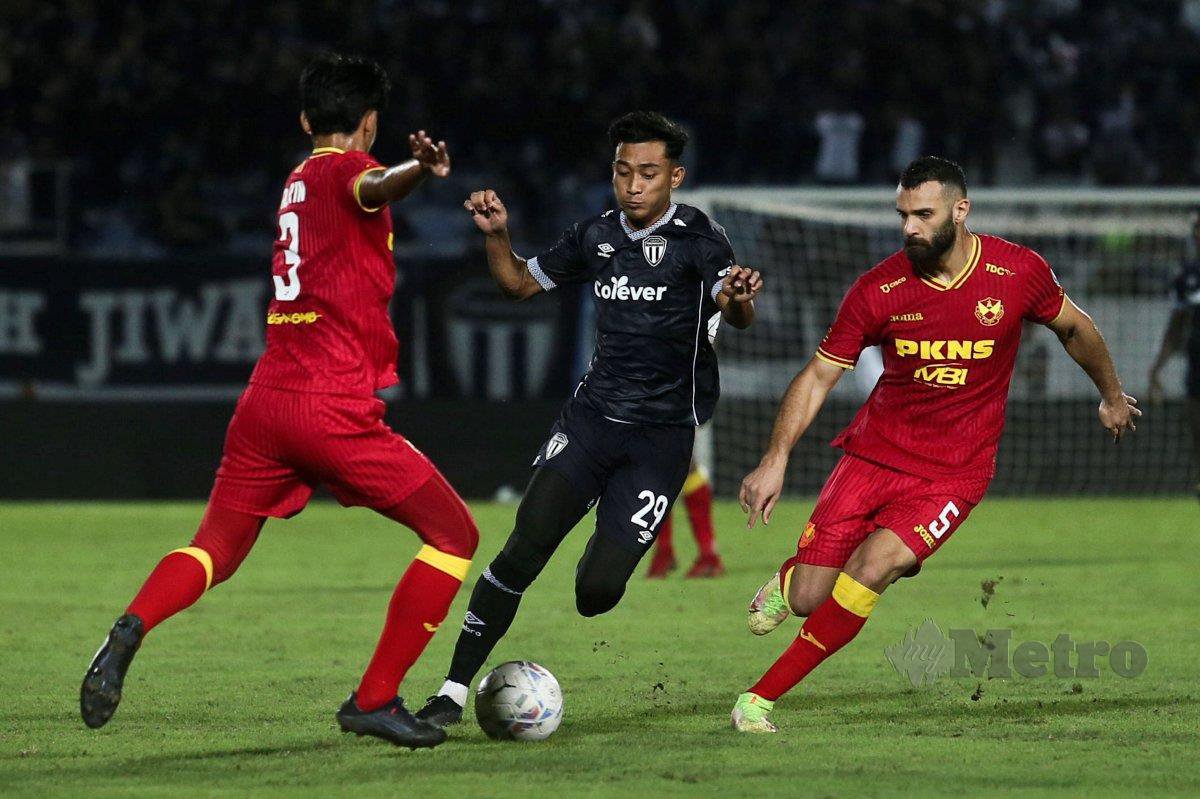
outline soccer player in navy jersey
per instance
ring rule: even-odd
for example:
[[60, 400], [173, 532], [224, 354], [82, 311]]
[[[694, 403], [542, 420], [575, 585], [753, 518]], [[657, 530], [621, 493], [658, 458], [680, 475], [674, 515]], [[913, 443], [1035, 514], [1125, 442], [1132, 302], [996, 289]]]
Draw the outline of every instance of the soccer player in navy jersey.
[[569, 399], [537, 455], [532, 476], [507, 543], [477, 581], [444, 686], [417, 715], [442, 726], [460, 720], [470, 684], [512, 622], [522, 597], [571, 528], [598, 502], [596, 527], [576, 572], [576, 607], [582, 616], [596, 616], [616, 606], [639, 561], [650, 548], [689, 471], [696, 427], [711, 417], [719, 391], [717, 364], [710, 333], [721, 319], [738, 329], [750, 326], [762, 280], [757, 271], [739, 266], [723, 229], [698, 209], [672, 201], [672, 192], [685, 178], [680, 159], [688, 136], [677, 124], [653, 112], [634, 112], [617, 119], [608, 130], [613, 153], [612, 182], [618, 208], [575, 224], [548, 250], [527, 260], [512, 252], [507, 209], [493, 190], [475, 192], [464, 204], [484, 236], [490, 273], [506, 296], [520, 300], [565, 284], [589, 284], [597, 309], [596, 346], [591, 366]]

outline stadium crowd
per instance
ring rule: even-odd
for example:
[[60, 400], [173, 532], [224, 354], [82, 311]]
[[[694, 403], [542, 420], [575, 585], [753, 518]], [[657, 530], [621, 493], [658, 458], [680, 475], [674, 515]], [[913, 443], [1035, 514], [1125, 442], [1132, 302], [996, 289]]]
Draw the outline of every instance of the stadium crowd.
[[272, 198], [287, 171], [306, 150], [295, 119], [298, 74], [313, 52], [325, 46], [370, 55], [383, 63], [396, 83], [377, 153], [382, 160], [404, 158], [404, 133], [421, 125], [452, 143], [457, 182], [428, 197], [432, 210], [404, 209], [401, 234], [422, 239], [449, 238], [462, 188], [483, 179], [507, 193], [528, 234], [542, 238], [605, 201], [608, 160], [602, 131], [613, 116], [634, 107], [654, 107], [685, 122], [695, 138], [688, 160], [695, 182], [856, 184], [888, 180], [915, 154], [934, 151], [961, 161], [976, 183], [1185, 184], [1200, 181], [1200, 0], [974, 0], [855, 0], [824, 4], [702, 0], [542, 0], [538, 2], [355, 0], [271, 0], [251, 4], [230, 0], [135, 0], [115, 5], [97, 0], [6, 0], [0, 12], [0, 183], [0, 194], [13, 209], [24, 163], [70, 163], [76, 247], [125, 252], [194, 247], [257, 248], [271, 221]]

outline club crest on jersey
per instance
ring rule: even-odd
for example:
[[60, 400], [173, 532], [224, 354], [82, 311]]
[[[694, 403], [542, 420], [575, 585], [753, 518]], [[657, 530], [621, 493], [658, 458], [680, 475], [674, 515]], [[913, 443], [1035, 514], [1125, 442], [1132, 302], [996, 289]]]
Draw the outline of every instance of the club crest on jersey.
[[993, 326], [999, 323], [1004, 314], [1004, 308], [1001, 300], [989, 297], [978, 301], [975, 308], [975, 315], [979, 322], [985, 326]]
[[642, 245], [643, 254], [646, 260], [652, 267], [656, 266], [662, 261], [666, 251], [667, 243], [666, 238], [660, 235], [652, 235], [643, 240]]
[[545, 459], [547, 460], [551, 459], [561, 452], [568, 445], [568, 439], [566, 435], [562, 433], [555, 433], [547, 443]]

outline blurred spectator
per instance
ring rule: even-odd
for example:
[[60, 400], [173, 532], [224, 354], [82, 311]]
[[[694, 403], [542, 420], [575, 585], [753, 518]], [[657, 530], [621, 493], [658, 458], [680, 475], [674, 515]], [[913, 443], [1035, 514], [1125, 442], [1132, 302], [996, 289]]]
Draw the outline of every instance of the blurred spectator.
[[[320, 47], [361, 53], [381, 60], [396, 86], [377, 149], [382, 161], [405, 158], [404, 133], [421, 126], [452, 143], [456, 182], [427, 200], [443, 211], [410, 215], [414, 242], [439, 241], [453, 228], [458, 193], [484, 182], [502, 189], [528, 236], [544, 242], [582, 211], [601, 210], [607, 176], [606, 122], [632, 107], [653, 107], [678, 118], [694, 133], [691, 182], [881, 182], [914, 153], [934, 151], [965, 162], [976, 186], [990, 181], [1001, 153], [1006, 169], [1059, 182], [1200, 182], [1200, 2], [1121, 0], [856, 0], [824, 5], [816, 16], [799, 3], [625, 0], [407, 3], [394, 0], [207, 0], [203, 4], [179, 0], [6, 0], [0, 4], [0, 128], [25, 138], [29, 160], [71, 160], [77, 243], [114, 248], [253, 246], [255, 236], [269, 241], [274, 191], [306, 149], [296, 122], [297, 75]], [[21, 172], [8, 166], [2, 186], [20, 199]]]

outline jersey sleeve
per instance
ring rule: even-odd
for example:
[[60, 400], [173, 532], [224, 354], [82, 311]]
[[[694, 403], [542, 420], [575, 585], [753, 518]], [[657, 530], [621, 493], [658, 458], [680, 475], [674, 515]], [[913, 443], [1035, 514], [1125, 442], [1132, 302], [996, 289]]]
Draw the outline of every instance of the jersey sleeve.
[[585, 282], [590, 277], [587, 263], [583, 253], [582, 242], [583, 231], [581, 223], [577, 223], [562, 234], [558, 241], [548, 249], [527, 261], [528, 271], [546, 292], [556, 288], [559, 283], [574, 283]]
[[816, 357], [833, 365], [846, 369], [853, 369], [863, 349], [879, 343], [880, 328], [869, 305], [864, 280], [860, 278], [851, 287], [844, 298], [831, 327], [817, 348]]
[[1055, 320], [1061, 312], [1065, 303], [1065, 294], [1054, 273], [1044, 258], [1035, 252], [1029, 251], [1027, 260], [1026, 303], [1024, 318], [1040, 324], [1047, 324]]
[[382, 209], [384, 205], [369, 207], [363, 204], [359, 193], [361, 181], [366, 174], [386, 169], [367, 153], [348, 152], [335, 167], [334, 179], [337, 184], [344, 187], [343, 195], [350, 206], [361, 213], [372, 214]]
[[723, 228], [713, 222], [714, 236], [706, 236], [698, 239], [700, 251], [699, 256], [699, 270], [707, 295], [714, 301], [721, 290], [724, 280], [730, 269], [736, 262], [736, 257], [731, 244]]

